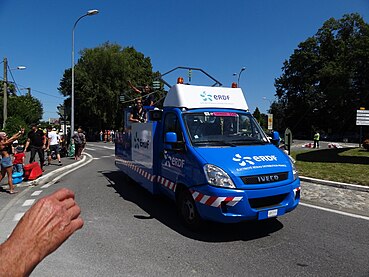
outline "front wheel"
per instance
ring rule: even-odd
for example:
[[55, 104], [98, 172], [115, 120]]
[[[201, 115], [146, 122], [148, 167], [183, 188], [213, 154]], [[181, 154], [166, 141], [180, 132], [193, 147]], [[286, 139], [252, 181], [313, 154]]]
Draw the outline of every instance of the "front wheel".
[[193, 230], [197, 230], [201, 227], [203, 222], [197, 211], [195, 203], [193, 198], [191, 194], [187, 189], [183, 189], [180, 194], [177, 200], [177, 206], [179, 214], [181, 218], [187, 227]]

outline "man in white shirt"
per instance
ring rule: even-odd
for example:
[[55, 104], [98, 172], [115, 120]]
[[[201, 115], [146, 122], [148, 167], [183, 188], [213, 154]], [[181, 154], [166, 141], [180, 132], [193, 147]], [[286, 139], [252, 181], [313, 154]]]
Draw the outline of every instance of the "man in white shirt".
[[60, 140], [59, 136], [56, 132], [56, 129], [51, 127], [52, 126], [48, 126], [47, 131], [48, 129], [48, 141], [49, 141], [47, 150], [48, 154], [48, 165], [51, 165], [52, 156], [53, 152], [54, 152], [58, 160], [58, 165], [60, 166], [62, 165], [60, 156], [59, 151], [59, 140]]

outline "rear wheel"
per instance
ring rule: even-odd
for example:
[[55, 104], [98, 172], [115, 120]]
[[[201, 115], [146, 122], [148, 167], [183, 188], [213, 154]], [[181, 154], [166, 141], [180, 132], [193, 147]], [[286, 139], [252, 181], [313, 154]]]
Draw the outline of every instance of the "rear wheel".
[[187, 189], [183, 189], [180, 193], [180, 194], [177, 200], [177, 206], [179, 214], [186, 226], [193, 230], [197, 230], [201, 227], [203, 222], [198, 213], [197, 210], [194, 200], [191, 194]]

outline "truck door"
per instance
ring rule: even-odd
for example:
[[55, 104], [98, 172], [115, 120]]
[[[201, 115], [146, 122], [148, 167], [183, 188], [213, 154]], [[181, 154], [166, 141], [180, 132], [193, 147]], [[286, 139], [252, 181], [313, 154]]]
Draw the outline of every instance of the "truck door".
[[161, 158], [161, 173], [159, 177], [158, 175], [158, 180], [164, 192], [168, 194], [169, 193], [173, 198], [175, 190], [177, 181], [179, 176], [183, 175], [185, 163], [185, 153], [184, 146], [180, 147], [173, 147], [165, 143], [165, 134], [168, 132], [175, 132], [177, 136], [178, 145], [183, 145], [184, 140], [183, 136], [183, 132], [180, 123], [179, 119], [176, 113], [172, 112], [165, 113], [164, 119], [162, 141], [163, 146]]

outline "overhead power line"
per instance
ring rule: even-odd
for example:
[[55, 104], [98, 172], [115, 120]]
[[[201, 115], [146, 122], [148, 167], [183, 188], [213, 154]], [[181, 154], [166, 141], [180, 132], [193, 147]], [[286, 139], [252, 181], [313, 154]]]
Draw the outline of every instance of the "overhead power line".
[[[32, 88], [32, 92], [36, 92], [40, 94], [46, 95], [52, 97], [62, 99], [66, 98], [65, 97], [52, 95], [39, 90], [35, 89]], [[13, 82], [20, 94], [20, 90], [22, 89], [26, 89], [29, 88], [25, 86], [20, 84], [18, 85], [14, 80], [13, 76], [12, 75]], [[5, 80], [1, 77], [0, 79], [3, 81]], [[21, 89], [18, 88], [20, 87]]]

